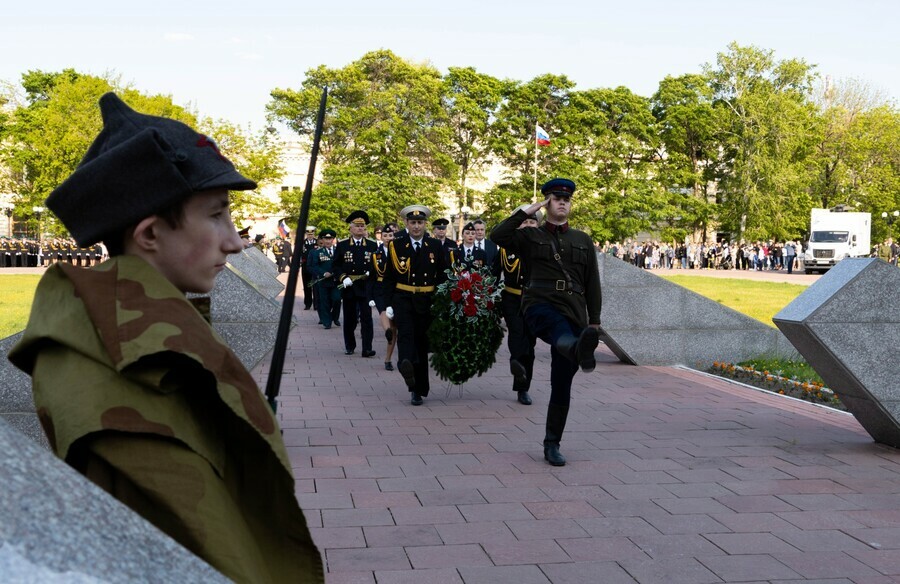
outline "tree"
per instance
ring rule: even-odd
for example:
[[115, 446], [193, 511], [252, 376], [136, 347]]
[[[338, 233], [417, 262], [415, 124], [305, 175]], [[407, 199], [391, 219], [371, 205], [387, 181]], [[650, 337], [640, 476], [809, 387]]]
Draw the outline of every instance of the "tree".
[[[72, 173], [103, 126], [97, 102], [104, 93], [115, 91], [129, 106], [142, 113], [178, 120], [194, 127], [198, 127], [196, 115], [172, 102], [171, 96], [145, 94], [130, 86], [123, 86], [117, 78], [79, 74], [70, 68], [59, 72], [29, 71], [22, 76], [22, 84], [25, 94], [24, 102], [13, 110], [0, 137], [0, 163], [8, 169], [6, 189], [16, 193], [17, 216], [33, 216], [32, 208], [43, 205], [48, 195]], [[276, 179], [281, 171], [277, 168], [277, 148], [265, 135], [253, 136], [226, 122], [206, 120], [203, 126], [215, 136], [219, 131], [223, 154], [235, 161], [239, 169], [252, 179], [262, 183]], [[260, 203], [251, 193], [236, 196], [235, 210], [239, 213]], [[64, 232], [64, 227], [50, 216], [43, 224], [49, 231]], [[33, 217], [29, 221], [37, 223]]]
[[677, 77], [666, 76], [651, 99], [651, 106], [661, 140], [657, 178], [668, 193], [668, 204], [677, 215], [670, 217], [667, 222], [675, 239], [682, 240], [689, 231], [704, 238], [711, 223], [715, 221], [716, 209], [715, 202], [709, 200], [708, 184], [713, 180], [720, 147], [716, 139], [717, 123], [717, 113], [713, 106], [713, 91], [706, 75], [688, 74]]
[[808, 179], [805, 161], [812, 147], [811, 131], [815, 123], [814, 108], [808, 98], [814, 77], [813, 67], [801, 60], [774, 61], [773, 52], [751, 47], [742, 47], [732, 42], [727, 52], [718, 54], [716, 66], [707, 65], [705, 69], [711, 79], [716, 107], [722, 114], [719, 130], [726, 161], [719, 177], [722, 228], [739, 234], [740, 239], [797, 236], [806, 226], [809, 208]]
[[489, 75], [477, 73], [473, 67], [461, 68], [450, 67], [448, 73], [444, 78], [443, 105], [448, 115], [448, 124], [451, 134], [450, 155], [459, 170], [459, 181], [456, 191], [459, 208], [473, 205], [473, 199], [468, 193], [467, 179], [473, 174], [477, 175], [479, 171], [490, 159], [490, 122], [501, 102], [504, 86], [509, 85]]
[[[371, 215], [394, 218], [401, 207], [414, 203], [425, 204], [440, 212], [438, 192], [454, 181], [457, 171], [449, 152], [450, 134], [446, 112], [442, 107], [443, 83], [439, 74], [433, 67], [408, 63], [390, 52], [382, 50], [368, 53], [359, 60], [341, 69], [331, 69], [321, 66], [308, 72], [300, 90], [276, 89], [271, 92], [272, 100], [267, 107], [273, 118], [284, 123], [303, 137], [313, 133], [322, 86], [329, 87], [328, 107], [320, 149], [326, 166], [322, 184], [318, 186], [312, 201], [311, 216], [321, 213], [334, 220], [357, 208], [366, 209]], [[339, 201], [328, 202], [324, 199], [335, 194], [340, 196]]]

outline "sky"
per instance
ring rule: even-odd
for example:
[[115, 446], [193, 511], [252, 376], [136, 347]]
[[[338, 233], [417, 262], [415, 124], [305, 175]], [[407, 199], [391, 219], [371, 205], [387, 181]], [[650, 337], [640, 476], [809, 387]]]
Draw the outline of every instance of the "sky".
[[583, 0], [455, 0], [451, 2], [384, 0], [377, 2], [353, 0], [256, 0], [244, 2], [193, 0], [136, 2], [104, 1], [12, 0], [0, 14], [0, 81], [17, 84], [24, 72], [35, 69], [57, 71], [66, 68], [97, 75], [112, 73], [145, 93], [171, 95], [175, 103], [190, 107], [202, 115], [260, 128], [265, 122], [265, 108], [273, 88], [299, 88], [307, 70], [322, 65], [338, 69], [377, 49], [388, 49], [410, 62], [429, 63], [443, 73], [450, 67], [471, 67], [495, 77], [526, 81], [544, 73], [565, 74], [580, 89], [624, 86], [641, 95], [651, 97], [664, 77], [699, 72], [732, 42], [772, 50], [776, 59], [798, 58], [817, 66], [816, 71], [837, 80], [855, 78], [883, 94], [884, 98], [900, 105], [900, 0], [754, 0], [711, 1], [703, 0]]

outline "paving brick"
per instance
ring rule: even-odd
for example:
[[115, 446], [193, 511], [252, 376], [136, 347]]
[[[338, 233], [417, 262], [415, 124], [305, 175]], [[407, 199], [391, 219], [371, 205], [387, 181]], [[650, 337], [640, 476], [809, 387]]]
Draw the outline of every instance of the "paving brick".
[[404, 507], [391, 509], [392, 513], [397, 525], [428, 525], [448, 523], [461, 523], [466, 521], [455, 506], [436, 506], [434, 507], [412, 507], [408, 508]]
[[643, 560], [624, 560], [618, 563], [635, 581], [641, 584], [710, 584], [723, 582], [719, 577], [694, 558], [685, 559]]
[[334, 549], [325, 551], [330, 572], [358, 571], [404, 570], [412, 569], [406, 553], [403, 547], [380, 547], [378, 548], [346, 549]]
[[853, 579], [874, 577], [879, 576], [879, 572], [847, 554], [828, 552], [791, 553], [784, 552], [771, 554], [778, 560], [805, 578], [817, 578], [821, 579], [841, 577]]
[[315, 528], [310, 530], [315, 543], [320, 549], [343, 548], [366, 548], [366, 541], [362, 529], [358, 527], [342, 527], [338, 528]]
[[444, 543], [449, 544], [483, 543], [487, 542], [504, 543], [513, 543], [519, 541], [505, 523], [501, 521], [485, 522], [472, 523], [440, 524], [435, 526]]
[[543, 564], [539, 566], [552, 583], [579, 584], [634, 584], [635, 580], [619, 564], [612, 562], [589, 561], [560, 564]]
[[647, 559], [648, 555], [636, 544], [628, 538], [622, 537], [612, 537], [598, 538], [587, 537], [574, 539], [557, 539], [556, 542], [567, 554], [573, 561], [619, 561], [627, 559]]
[[440, 545], [442, 541], [435, 527], [430, 525], [413, 525], [409, 526], [372, 526], [361, 528], [367, 547], [406, 547], [430, 545]]
[[704, 556], [698, 558], [707, 568], [726, 582], [736, 582], [757, 580], [762, 581], [796, 579], [802, 576], [770, 555], [761, 555], [746, 555], [728, 556], [724, 555]]
[[[445, 569], [420, 569], [400, 571], [381, 571], [375, 572], [378, 584], [463, 584], [463, 581], [457, 570], [453, 568]], [[331, 582], [329, 578], [328, 584]]]
[[590, 535], [587, 530], [571, 519], [546, 519], [541, 520], [506, 521], [506, 524], [519, 540], [526, 541], [537, 540], [578, 538]]
[[480, 545], [474, 544], [446, 545], [415, 547], [407, 547], [407, 553], [414, 569], [450, 568], [460, 566], [493, 566], [492, 562]]
[[489, 555], [492, 562], [496, 565], [533, 565], [538, 557], [541, 563], [555, 563], [571, 561], [569, 557], [555, 541], [547, 539], [535, 541], [520, 541], [514, 544], [508, 544], [500, 542], [486, 542], [482, 544], [484, 551]]

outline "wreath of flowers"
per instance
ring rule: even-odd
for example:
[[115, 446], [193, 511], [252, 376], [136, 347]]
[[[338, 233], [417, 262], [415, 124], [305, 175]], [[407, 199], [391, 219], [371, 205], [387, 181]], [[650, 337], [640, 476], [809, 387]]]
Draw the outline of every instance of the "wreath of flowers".
[[499, 302], [503, 285], [491, 273], [489, 268], [468, 268], [458, 263], [454, 268], [446, 271], [448, 280], [436, 288], [432, 306], [433, 321], [428, 331], [429, 343], [432, 348], [431, 363], [440, 378], [455, 384], [461, 384], [475, 376], [480, 376], [493, 365], [504, 334], [500, 324]]

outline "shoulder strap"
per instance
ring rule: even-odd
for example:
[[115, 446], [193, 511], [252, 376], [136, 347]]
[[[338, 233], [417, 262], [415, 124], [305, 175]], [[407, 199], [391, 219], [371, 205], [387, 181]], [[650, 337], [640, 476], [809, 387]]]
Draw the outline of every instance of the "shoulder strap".
[[553, 256], [560, 268], [563, 274], [566, 281], [567, 289], [572, 290], [573, 288], [573, 283], [571, 277], [565, 267], [561, 260], [561, 256], [559, 252], [558, 248], [556, 244], [556, 238], [551, 234], [550, 240], [550, 244], [553, 251]]

